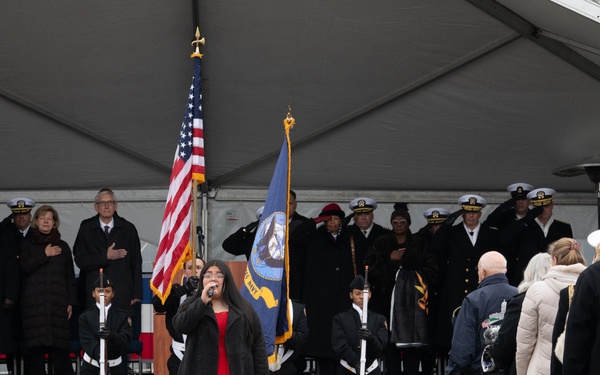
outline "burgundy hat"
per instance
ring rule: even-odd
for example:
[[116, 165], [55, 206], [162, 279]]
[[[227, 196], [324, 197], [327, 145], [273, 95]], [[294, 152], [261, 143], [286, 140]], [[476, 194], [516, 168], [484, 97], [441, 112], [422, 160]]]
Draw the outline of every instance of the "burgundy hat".
[[345, 214], [338, 204], [334, 203], [329, 203], [323, 208], [321, 212], [318, 216], [321, 217], [327, 217], [326, 221], [327, 220], [328, 220], [330, 216], [339, 216], [342, 220], [345, 216]]

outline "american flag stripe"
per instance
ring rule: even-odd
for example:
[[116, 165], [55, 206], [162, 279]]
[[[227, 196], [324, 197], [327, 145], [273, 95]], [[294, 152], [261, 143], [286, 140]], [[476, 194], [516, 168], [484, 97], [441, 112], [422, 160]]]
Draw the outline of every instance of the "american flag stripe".
[[200, 184], [205, 181], [204, 147], [203, 132], [200, 56], [195, 55], [194, 60], [194, 74], [186, 105], [186, 109], [175, 154], [168, 195], [161, 228], [161, 232], [152, 279], [150, 284], [152, 289], [164, 303], [170, 292], [174, 275], [190, 256], [190, 225], [192, 217], [192, 181], [197, 180]]

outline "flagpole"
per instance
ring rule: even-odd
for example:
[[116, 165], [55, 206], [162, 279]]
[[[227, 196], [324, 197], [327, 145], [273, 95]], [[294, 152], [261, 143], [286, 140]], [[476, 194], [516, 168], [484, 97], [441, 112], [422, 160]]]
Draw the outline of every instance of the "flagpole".
[[190, 254], [192, 262], [192, 276], [196, 276], [196, 243], [197, 235], [196, 237], [197, 215], [197, 201], [198, 181], [193, 178], [192, 191], [192, 215], [190, 235], [190, 250], [191, 254]]
[[[193, 202], [192, 207], [192, 215], [190, 235], [191, 238], [190, 241], [191, 246], [190, 247], [192, 263], [193, 277], [196, 273], [196, 245], [195, 247], [196, 241], [197, 213], [197, 200], [198, 184], [198, 180], [194, 179], [193, 178], [192, 195]], [[200, 37], [199, 27], [197, 25], [195, 32], [195, 40], [191, 43], [193, 47], [195, 44], [195, 51], [191, 54], [190, 58], [199, 57], [200, 59], [204, 56], [200, 52], [200, 45], [205, 45], [205, 39]]]
[[204, 140], [204, 132], [202, 103], [201, 64], [200, 44], [205, 44], [204, 38], [200, 38], [199, 28], [196, 28], [195, 39], [192, 43], [196, 51], [190, 55], [194, 62], [194, 73], [186, 102], [185, 112], [176, 149], [162, 224], [160, 238], [150, 284], [151, 289], [156, 293], [164, 304], [171, 291], [174, 276], [184, 265], [190, 259], [196, 260], [194, 248], [198, 249], [196, 243], [190, 236], [196, 230], [190, 230], [190, 226], [196, 226], [198, 206], [197, 195], [198, 185], [205, 183]]

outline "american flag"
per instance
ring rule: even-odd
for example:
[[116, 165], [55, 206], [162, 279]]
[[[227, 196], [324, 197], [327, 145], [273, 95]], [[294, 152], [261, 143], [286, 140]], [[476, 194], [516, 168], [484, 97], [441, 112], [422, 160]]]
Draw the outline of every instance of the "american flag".
[[201, 73], [200, 56], [194, 55], [194, 74], [189, 92], [184, 118], [181, 127], [170, 180], [170, 185], [163, 218], [161, 232], [151, 283], [151, 288], [161, 300], [164, 303], [170, 292], [173, 278], [176, 272], [182, 268], [183, 264], [190, 256], [190, 225], [192, 217], [192, 181], [196, 179], [200, 185], [205, 180], [204, 145], [203, 135]]

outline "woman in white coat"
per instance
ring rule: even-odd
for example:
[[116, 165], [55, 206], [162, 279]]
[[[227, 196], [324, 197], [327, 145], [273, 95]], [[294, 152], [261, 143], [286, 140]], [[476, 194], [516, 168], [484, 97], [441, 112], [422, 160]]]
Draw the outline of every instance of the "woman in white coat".
[[581, 252], [577, 241], [571, 238], [561, 238], [549, 246], [549, 252], [552, 257], [552, 266], [542, 281], [534, 283], [527, 291], [523, 304], [517, 332], [517, 344], [516, 363], [517, 375], [546, 375], [550, 373], [550, 366], [552, 351], [552, 333], [558, 307], [560, 290], [576, 282], [578, 276], [585, 268], [585, 260]]

